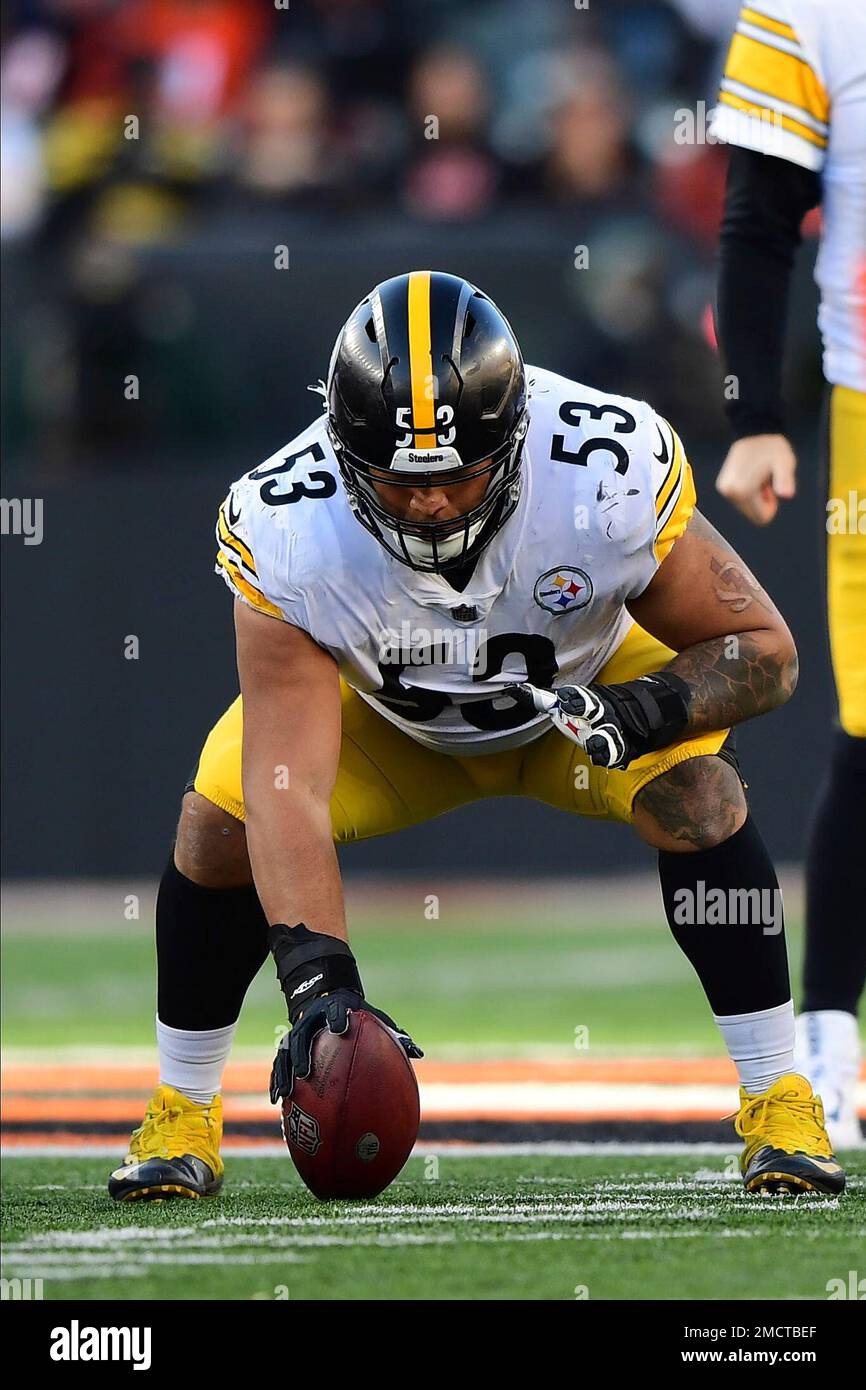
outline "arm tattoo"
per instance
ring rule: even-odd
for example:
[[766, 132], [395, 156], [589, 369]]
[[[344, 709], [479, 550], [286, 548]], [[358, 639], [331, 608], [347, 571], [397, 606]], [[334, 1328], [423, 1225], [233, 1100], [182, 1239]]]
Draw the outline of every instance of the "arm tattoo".
[[797, 660], [791, 637], [773, 603], [749, 569], [707, 519], [695, 511], [687, 529], [693, 544], [686, 570], [665, 588], [664, 583], [647, 605], [640, 600], [633, 610], [637, 621], [679, 653], [665, 669], [685, 681], [691, 691], [685, 737], [724, 729], [784, 704], [797, 684]]
[[773, 632], [758, 630], [709, 639], [682, 650], [666, 668], [686, 681], [692, 691], [686, 733], [691, 736], [705, 732], [722, 729], [773, 709], [788, 699], [796, 684], [797, 668], [796, 658], [780, 651]]
[[713, 556], [710, 561], [711, 572], [716, 576], [715, 593], [720, 602], [729, 606], [731, 613], [740, 614], [754, 602], [770, 614], [774, 612], [773, 606], [757, 581], [748, 570], [739, 566], [733, 559], [725, 560]]
[[[686, 734], [692, 735], [723, 729], [775, 708], [787, 701], [796, 685], [798, 670], [796, 654], [787, 642], [780, 643], [776, 609], [760, 584], [723, 538], [700, 513], [695, 513], [689, 528], [711, 546], [708, 560], [712, 589], [722, 609], [736, 617], [754, 615], [755, 629], [706, 639], [681, 650], [667, 668], [685, 680], [692, 691]], [[768, 624], [762, 614], [770, 615]]]

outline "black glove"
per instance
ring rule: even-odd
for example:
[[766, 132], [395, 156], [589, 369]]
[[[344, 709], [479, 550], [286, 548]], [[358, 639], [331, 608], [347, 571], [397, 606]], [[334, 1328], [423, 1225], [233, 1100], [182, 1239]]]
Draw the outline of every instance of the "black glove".
[[676, 742], [686, 729], [691, 691], [684, 680], [672, 673], [654, 673], [626, 683], [613, 685], [563, 686], [549, 692], [527, 684], [516, 687], [531, 696], [537, 710], [547, 713], [557, 728], [584, 749], [593, 765], [609, 768], [624, 768], [637, 758]]
[[407, 1033], [399, 1028], [389, 1016], [371, 1005], [357, 992], [347, 989], [339, 989], [333, 993], [316, 997], [304, 1010], [289, 1032], [281, 1040], [273, 1066], [270, 1087], [270, 1097], [273, 1104], [291, 1094], [295, 1078], [304, 1080], [309, 1076], [312, 1065], [312, 1048], [315, 1037], [324, 1028], [335, 1034], [342, 1035], [347, 1031], [349, 1024], [349, 1012], [363, 1011], [372, 1014], [384, 1024], [413, 1060], [424, 1056], [423, 1052]]
[[310, 1074], [312, 1045], [316, 1034], [326, 1027], [334, 1034], [343, 1034], [348, 1030], [348, 1012], [362, 1010], [374, 1014], [390, 1031], [412, 1059], [424, 1055], [408, 1034], [398, 1028], [390, 1017], [366, 1002], [356, 961], [348, 943], [339, 938], [311, 931], [302, 923], [290, 928], [284, 924], [275, 924], [269, 929], [268, 942], [276, 963], [278, 977], [287, 1001], [291, 1030], [281, 1041], [273, 1067], [270, 1091], [272, 1103], [291, 1094], [295, 1076], [303, 1080]]

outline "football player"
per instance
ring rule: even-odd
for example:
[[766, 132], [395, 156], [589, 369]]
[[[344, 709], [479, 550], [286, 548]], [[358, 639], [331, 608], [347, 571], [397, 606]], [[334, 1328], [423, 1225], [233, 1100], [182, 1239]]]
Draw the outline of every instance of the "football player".
[[347, 931], [335, 844], [393, 831], [487, 796], [519, 794], [575, 813], [629, 824], [656, 853], [670, 930], [695, 968], [739, 1075], [743, 1174], [748, 1190], [841, 1192], [845, 1179], [826, 1136], [820, 1101], [793, 1067], [794, 1019], [776, 875], [746, 803], [728, 730], [785, 702], [796, 684], [797, 660], [791, 633], [766, 593], [720, 535], [697, 513], [691, 471], [677, 433], [644, 402], [608, 395], [524, 363], [510, 325], [488, 297], [456, 275], [419, 271], [386, 280], [356, 306], [337, 339], [323, 391], [325, 410], [303, 433], [234, 485], [219, 512], [217, 568], [234, 595], [240, 696], [210, 732], [183, 803], [174, 853], [161, 882], [157, 904], [159, 1085], [109, 1190], [121, 1199], [212, 1194], [222, 1182], [220, 1080], [246, 989], [270, 950], [292, 1022], [273, 1066], [272, 1100], [290, 1094], [295, 1077], [307, 1077], [318, 1030], [344, 1031], [350, 1010], [370, 1010], [392, 1028], [411, 1057], [421, 1055], [413, 1040], [367, 999]]
[[780, 500], [794, 495], [796, 459], [786, 436], [780, 386], [789, 282], [804, 213], [821, 203], [822, 231], [817, 265], [827, 396], [822, 440], [829, 634], [838, 703], [838, 719], [829, 771], [812, 833], [806, 872], [806, 943], [802, 1011], [797, 1021], [797, 1064], [823, 1097], [831, 1139], [839, 1147], [862, 1143], [855, 1099], [861, 1058], [856, 1014], [866, 981], [866, 922], [850, 873], [866, 845], [866, 6], [859, 0], [760, 0], [743, 8], [728, 57], [713, 129], [730, 147], [729, 176], [720, 250], [719, 333], [728, 371], [739, 387], [727, 410], [736, 438], [719, 475], [717, 488], [754, 522], [765, 525], [775, 517]]

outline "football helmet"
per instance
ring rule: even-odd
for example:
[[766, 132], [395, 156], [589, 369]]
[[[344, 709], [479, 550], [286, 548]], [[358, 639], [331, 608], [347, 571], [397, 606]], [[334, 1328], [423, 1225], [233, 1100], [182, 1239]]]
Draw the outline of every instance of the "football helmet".
[[[463, 278], [440, 272], [416, 271], [381, 282], [354, 310], [338, 336], [331, 358], [325, 393], [329, 433], [348, 498], [357, 519], [395, 559], [415, 570], [437, 573], [475, 558], [505, 524], [518, 502], [521, 483], [521, 456], [528, 423], [526, 376], [520, 349], [508, 322], [489, 298]], [[450, 485], [480, 478], [487, 479], [483, 497], [472, 509], [452, 519], [406, 519], [387, 509], [374, 483], [415, 489]]]

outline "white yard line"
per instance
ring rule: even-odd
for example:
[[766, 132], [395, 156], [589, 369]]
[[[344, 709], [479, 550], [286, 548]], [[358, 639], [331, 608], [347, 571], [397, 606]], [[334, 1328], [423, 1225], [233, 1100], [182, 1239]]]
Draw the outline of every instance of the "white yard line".
[[[725, 1155], [736, 1151], [733, 1144], [703, 1142], [692, 1144], [681, 1142], [638, 1143], [620, 1142], [593, 1143], [585, 1141], [556, 1141], [466, 1144], [440, 1141], [416, 1144], [412, 1157], [417, 1158], [436, 1156], [455, 1158], [480, 1158], [548, 1156], [555, 1157], [644, 1157]], [[0, 1145], [0, 1158], [8, 1160], [42, 1158], [76, 1158], [113, 1159], [122, 1154], [122, 1144], [54, 1145], [21, 1143]], [[255, 1158], [288, 1160], [286, 1145], [280, 1141], [265, 1141], [259, 1145], [226, 1145], [224, 1152], [226, 1160]]]
[[[616, 1116], [626, 1121], [632, 1115], [697, 1118], [717, 1121], [737, 1105], [736, 1083], [725, 1085], [672, 1083], [667, 1085], [608, 1081], [528, 1082], [484, 1082], [428, 1083], [422, 1080], [419, 1085], [423, 1123], [459, 1118], [482, 1119], [516, 1119], [542, 1116], [550, 1120]], [[266, 1096], [256, 1093], [233, 1093], [226, 1102], [227, 1112], [236, 1119], [274, 1120], [274, 1111]], [[866, 1107], [866, 1084], [862, 1085], [862, 1103]]]
[[[648, 1190], [634, 1189], [629, 1196], [620, 1195], [626, 1184], [619, 1184], [616, 1196], [600, 1184], [583, 1200], [552, 1200], [543, 1193], [509, 1201], [495, 1194], [480, 1194], [473, 1200], [438, 1205], [417, 1203], [380, 1205], [362, 1203], [348, 1211], [265, 1217], [218, 1216], [199, 1223], [170, 1227], [104, 1226], [83, 1230], [56, 1229], [27, 1235], [6, 1245], [6, 1258], [57, 1263], [85, 1257], [122, 1260], [134, 1257], [169, 1262], [176, 1251], [199, 1252], [238, 1249], [289, 1249], [325, 1238], [350, 1243], [378, 1242], [408, 1225], [422, 1229], [400, 1233], [408, 1239], [425, 1239], [434, 1232], [422, 1228], [453, 1226], [461, 1239], [468, 1223], [500, 1226], [593, 1224], [604, 1221], [630, 1222], [634, 1217], [663, 1216], [657, 1228], [717, 1219], [726, 1223], [720, 1233], [729, 1234], [732, 1207], [771, 1223], [793, 1210], [825, 1213], [840, 1208], [839, 1199], [799, 1198], [783, 1201], [752, 1203], [741, 1193], [722, 1203], [705, 1185], [692, 1184], [694, 1191], [679, 1194], [692, 1199], [676, 1207], [664, 1199], [672, 1184], [662, 1181]], [[694, 1194], [705, 1199], [696, 1203]]]
[[[2, 1049], [2, 1068], [17, 1066], [42, 1067], [47, 1072], [56, 1070], [59, 1063], [71, 1066], [106, 1068], [149, 1067], [156, 1076], [157, 1056], [155, 1044], [113, 1044], [85, 1043], [67, 1044], [50, 1042], [43, 1045], [23, 1046], [10, 1044]], [[501, 1041], [491, 1040], [470, 1045], [437, 1043], [435, 1060], [448, 1062], [523, 1061], [558, 1062], [580, 1060], [590, 1056], [585, 1053], [577, 1054], [572, 1043], [567, 1042], [560, 1046], [548, 1043], [515, 1042], [505, 1037]], [[636, 1044], [593, 1047], [590, 1060], [620, 1059], [657, 1061], [662, 1058], [717, 1061], [723, 1053], [705, 1051], [698, 1054], [688, 1042], [640, 1046]], [[232, 1046], [230, 1063], [249, 1062], [260, 1064], [268, 1076], [274, 1047], [240, 1043]]]
[[[101, 1226], [79, 1231], [60, 1229], [38, 1232], [9, 1243], [4, 1250], [4, 1274], [19, 1272], [64, 1281], [79, 1279], [140, 1279], [155, 1269], [171, 1267], [261, 1267], [304, 1263], [304, 1252], [333, 1248], [407, 1248], [528, 1242], [597, 1241], [664, 1241], [703, 1238], [746, 1240], [765, 1236], [768, 1229], [787, 1238], [803, 1239], [799, 1226], [778, 1223], [793, 1211], [826, 1214], [841, 1207], [838, 1199], [799, 1198], [756, 1203], [735, 1187], [721, 1194], [718, 1189], [731, 1186], [729, 1176], [701, 1168], [696, 1175], [681, 1180], [654, 1177], [594, 1182], [583, 1195], [524, 1190], [511, 1199], [492, 1188], [458, 1201], [417, 1201], [360, 1202], [338, 1212], [326, 1207], [310, 1214], [255, 1217], [216, 1215], [197, 1223], [171, 1227]], [[762, 1219], [745, 1229], [730, 1224], [741, 1214]], [[601, 1232], [591, 1227], [608, 1222], [621, 1223], [622, 1228]], [[636, 1225], [649, 1217], [658, 1217], [657, 1225]]]
[[[259, 1267], [268, 1264], [302, 1264], [305, 1258], [297, 1250], [420, 1247], [540, 1242], [621, 1241], [664, 1241], [714, 1238], [745, 1240], [763, 1238], [766, 1233], [760, 1229], [738, 1229], [729, 1227], [716, 1231], [689, 1229], [639, 1228], [610, 1232], [576, 1230], [504, 1231], [500, 1234], [472, 1233], [381, 1233], [374, 1235], [348, 1235], [322, 1234], [297, 1236], [278, 1249], [269, 1251], [258, 1248], [249, 1253], [220, 1248], [212, 1253], [178, 1250], [167, 1252], [65, 1252], [39, 1254], [9, 1248], [3, 1266], [8, 1278], [16, 1268], [30, 1276], [61, 1279], [106, 1278], [139, 1278], [155, 1267], [180, 1266], [210, 1266], [216, 1268], [235, 1266]], [[795, 1227], [781, 1229], [775, 1234], [802, 1241], [802, 1233]]]

